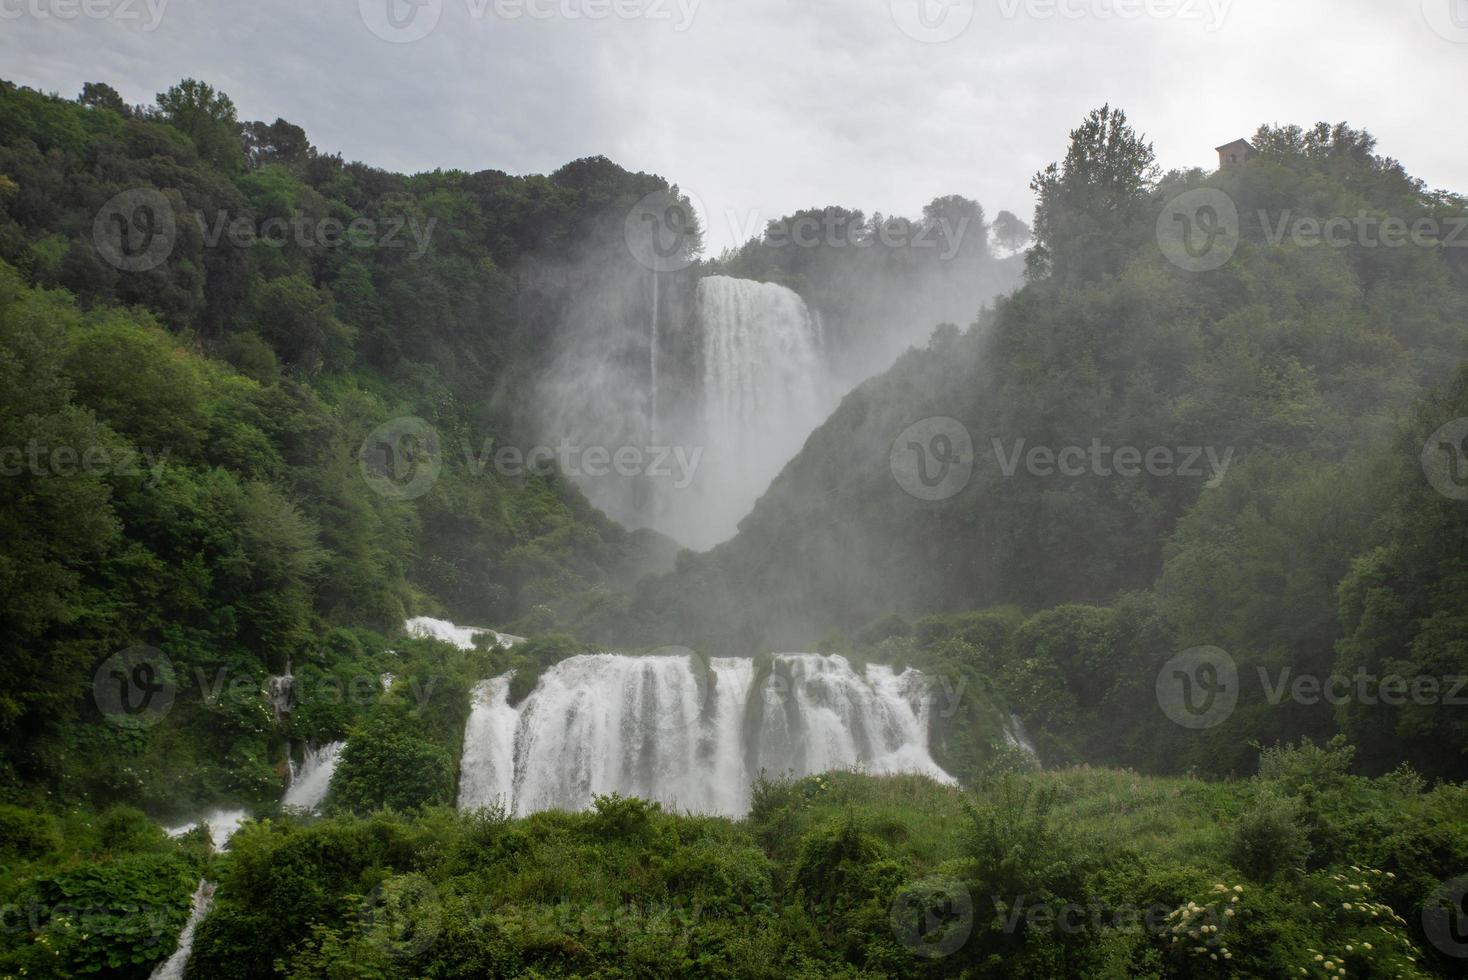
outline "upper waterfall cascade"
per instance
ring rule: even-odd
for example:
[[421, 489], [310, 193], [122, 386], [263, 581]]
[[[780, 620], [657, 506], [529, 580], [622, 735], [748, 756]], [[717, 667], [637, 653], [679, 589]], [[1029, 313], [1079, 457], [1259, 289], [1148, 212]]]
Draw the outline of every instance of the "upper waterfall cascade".
[[874, 773], [918, 772], [952, 783], [928, 750], [929, 685], [921, 673], [873, 665], [860, 672], [840, 656], [778, 654], [757, 677], [754, 659], [597, 654], [572, 657], [547, 670], [521, 705], [509, 705], [510, 674], [479, 684], [466, 730], [458, 799], [461, 809], [501, 804], [517, 815], [553, 808], [582, 809], [598, 794], [620, 793], [658, 801], [673, 809], [736, 816], [748, 811], [752, 782], [759, 774], [804, 776], [837, 769], [858, 768]]
[[540, 438], [549, 446], [592, 447], [610, 455], [625, 449], [631, 463], [609, 466], [567, 457], [568, 472], [595, 505], [626, 526], [653, 528], [692, 548], [704, 550], [734, 535], [739, 522], [836, 404], [821, 320], [796, 292], [781, 285], [719, 275], [703, 277], [685, 291], [653, 272], [635, 290], [640, 306], [609, 305], [578, 325], [539, 385], [537, 424]]
[[698, 485], [704, 488], [699, 517], [708, 531], [703, 540], [688, 541], [697, 548], [726, 538], [832, 408], [821, 352], [821, 324], [798, 294], [780, 285], [713, 275], [699, 280], [696, 295], [697, 322], [702, 346], [702, 376], [704, 468]]

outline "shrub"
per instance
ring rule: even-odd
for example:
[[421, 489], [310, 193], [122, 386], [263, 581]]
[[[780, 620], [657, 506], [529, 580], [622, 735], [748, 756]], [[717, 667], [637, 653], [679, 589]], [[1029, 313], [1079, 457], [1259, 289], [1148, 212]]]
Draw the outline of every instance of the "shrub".
[[61, 841], [53, 819], [48, 815], [9, 805], [0, 805], [0, 858], [37, 859], [60, 848]]
[[646, 838], [651, 830], [651, 815], [661, 810], [659, 804], [634, 797], [624, 797], [615, 793], [595, 796], [593, 826], [599, 837], [615, 840], [640, 840]]
[[1302, 821], [1302, 807], [1298, 800], [1264, 787], [1259, 791], [1232, 831], [1228, 846], [1228, 858], [1233, 865], [1255, 882], [1266, 882], [1287, 871], [1299, 871], [1305, 868], [1312, 851], [1308, 832]]

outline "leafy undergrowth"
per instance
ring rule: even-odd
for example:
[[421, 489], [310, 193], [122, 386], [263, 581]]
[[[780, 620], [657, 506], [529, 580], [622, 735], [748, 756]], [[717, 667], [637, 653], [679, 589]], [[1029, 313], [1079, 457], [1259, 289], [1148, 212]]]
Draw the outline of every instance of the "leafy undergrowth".
[[[132, 961], [75, 937], [55, 921], [5, 932], [5, 975], [140, 977], [169, 951], [199, 873], [219, 882], [214, 908], [198, 930], [190, 977], [988, 977], [1462, 976], [1451, 942], [1422, 912], [1468, 864], [1468, 810], [1461, 786], [1427, 788], [1407, 771], [1374, 780], [1351, 776], [1349, 749], [1335, 744], [1269, 749], [1256, 778], [1224, 783], [1092, 769], [1001, 775], [969, 791], [916, 776], [877, 777], [846, 772], [758, 782], [750, 814], [743, 820], [673, 814], [640, 800], [604, 796], [586, 813], [547, 812], [513, 820], [495, 811], [460, 813], [444, 808], [311, 818], [279, 817], [246, 824], [224, 855], [209, 856], [200, 840], [163, 841], [135, 816], [40, 818], [11, 807], [0, 820], [11, 905], [109, 888], [116, 905], [167, 906], [165, 936], [151, 945], [134, 940]], [[47, 948], [65, 940], [65, 963]]]

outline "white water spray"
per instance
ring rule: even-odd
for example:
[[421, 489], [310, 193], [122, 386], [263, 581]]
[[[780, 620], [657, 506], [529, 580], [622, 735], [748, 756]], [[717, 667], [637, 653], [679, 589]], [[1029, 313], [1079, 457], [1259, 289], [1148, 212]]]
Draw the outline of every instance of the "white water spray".
[[302, 763], [298, 768], [292, 763], [290, 784], [282, 800], [284, 807], [312, 813], [318, 811], [326, 796], [346, 741], [337, 740], [318, 748], [307, 746]]
[[150, 980], [183, 980], [187, 964], [191, 954], [196, 930], [211, 906], [216, 885], [201, 879], [193, 897], [190, 914], [179, 937], [176, 951], [150, 973]]
[[687, 542], [696, 547], [707, 547], [733, 535], [738, 523], [830, 411], [832, 398], [820, 352], [821, 324], [796, 293], [779, 285], [712, 275], [699, 281], [696, 294], [697, 320], [701, 334], [704, 462], [696, 486], [699, 531]]
[[601, 654], [570, 658], [547, 670], [520, 706], [509, 705], [509, 674], [480, 684], [466, 730], [458, 805], [465, 809], [500, 804], [516, 816], [547, 809], [582, 809], [598, 794], [619, 793], [655, 800], [672, 809], [737, 816], [748, 810], [752, 783], [759, 774], [800, 776], [852, 767], [873, 773], [920, 772], [944, 782], [954, 782], [933, 760], [928, 749], [928, 685], [921, 673], [871, 666], [859, 674], [843, 657], [808, 654], [777, 655], [764, 675], [756, 677], [754, 660], [718, 657], [705, 662], [689, 655], [635, 657]]

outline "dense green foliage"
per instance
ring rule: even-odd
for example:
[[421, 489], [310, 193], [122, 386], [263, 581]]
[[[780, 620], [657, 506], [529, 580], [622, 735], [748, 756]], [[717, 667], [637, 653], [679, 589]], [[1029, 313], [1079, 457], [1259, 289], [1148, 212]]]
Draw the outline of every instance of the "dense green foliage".
[[[511, 622], [542, 607], [602, 601], [668, 550], [649, 532], [628, 533], [596, 512], [559, 476], [503, 476], [464, 452], [508, 433], [486, 398], [512, 363], [535, 363], [534, 329], [565, 297], [520, 294], [507, 269], [535, 251], [557, 249], [621, 218], [616, 205], [662, 183], [595, 159], [571, 165], [551, 178], [452, 173], [403, 178], [319, 153], [288, 123], [238, 125], [229, 98], [193, 81], [161, 94], [155, 110], [131, 110], [94, 85], [79, 104], [0, 84], [0, 445], [6, 446], [0, 566], [0, 647], [16, 678], [0, 696], [0, 792], [48, 790], [59, 799], [122, 799], [175, 810], [220, 797], [262, 801], [277, 797], [284, 768], [261, 688], [291, 662], [308, 684], [363, 671], [385, 648], [377, 633], [396, 632], [407, 614], [442, 607], [480, 621]], [[172, 660], [178, 702], [167, 723], [151, 733], [101, 725], [91, 698], [92, 673], [110, 654], [142, 643]], [[425, 418], [440, 432], [443, 472], [416, 500], [375, 493], [358, 456], [369, 431], [405, 415]], [[118, 270], [100, 252], [93, 221], [115, 194], [140, 188], [164, 194], [177, 238], [156, 269]], [[342, 732], [349, 719], [312, 706], [293, 721], [297, 740]], [[327, 219], [377, 230], [376, 238], [321, 240], [311, 230]], [[209, 241], [210, 230], [239, 221], [258, 239]], [[308, 233], [270, 236], [271, 219], [308, 221]]]
[[[214, 907], [197, 932], [191, 975], [229, 977], [619, 976], [626, 977], [1157, 977], [1325, 975], [1325, 957], [1359, 977], [1457, 975], [1422, 933], [1421, 907], [1468, 857], [1460, 788], [1424, 791], [1419, 780], [1350, 777], [1340, 750], [1288, 749], [1271, 752], [1257, 777], [1235, 785], [1087, 770], [993, 778], [969, 794], [916, 776], [877, 778], [842, 773], [761, 784], [745, 821], [668, 814], [640, 800], [605, 797], [588, 814], [546, 813], [512, 821], [491, 810], [459, 814], [442, 808], [307, 820], [282, 816], [245, 825], [225, 855], [206, 859], [193, 842], [133, 841], [127, 858], [96, 857], [58, 877], [59, 857], [122, 844], [126, 814], [67, 820], [64, 835], [15, 871], [12, 895], [40, 896], [59, 886], [102, 902], [142, 867], [174, 869], [147, 886], [171, 927], [181, 920], [193, 872], [207, 859], [219, 884]], [[32, 977], [62, 975], [42, 943], [7, 947]], [[919, 933], [910, 926], [930, 899], [947, 909], [950, 932]], [[77, 973], [92, 973], [106, 952], [73, 941], [60, 948]], [[101, 975], [140, 976], [123, 968]]]
[[[1459, 247], [1383, 246], [1367, 235], [1335, 246], [1274, 232], [1283, 219], [1438, 220], [1445, 237], [1464, 199], [1426, 189], [1350, 127], [1261, 128], [1248, 166], [1156, 175], [1148, 146], [1119, 113], [1103, 108], [1076, 130], [1065, 160], [1035, 178], [1040, 200], [1027, 284], [962, 334], [944, 331], [850, 394], [773, 484], [732, 541], [704, 555], [681, 555], [676, 572], [642, 584], [629, 620], [647, 636], [675, 635], [715, 650], [797, 649], [833, 632], [855, 633], [881, 609], [908, 616], [1014, 604], [1031, 618], [991, 665], [1030, 724], [1084, 749], [1084, 758], [1171, 771], [1250, 772], [1251, 744], [1347, 732], [1360, 743], [1362, 764], [1383, 772], [1405, 758], [1432, 775], [1468, 776], [1460, 709], [1444, 699], [1402, 706], [1269, 701], [1279, 678], [1435, 677], [1445, 694], [1468, 669], [1461, 627], [1468, 509], [1430, 487], [1419, 460], [1428, 434], [1466, 412], [1460, 366], [1468, 337], [1468, 253]], [[1172, 654], [1201, 644], [1221, 648], [1238, 664], [1242, 697], [1229, 722], [1203, 733], [1178, 730], [1157, 709], [1152, 682]], [[895, 438], [916, 420], [937, 416], [959, 420], [973, 439], [973, 473], [958, 493], [937, 501], [902, 491], [888, 465]], [[1169, 200], [1200, 190], [1225, 193], [1239, 212], [1238, 248], [1221, 268], [1194, 273], [1168, 260], [1154, 230]], [[1119, 475], [1122, 448], [1171, 452], [1171, 464]], [[1085, 454], [1077, 471], [1062, 473], [1055, 460], [1069, 446]]]
[[[1468, 673], [1468, 508], [1424, 480], [1422, 449], [1447, 421], [1468, 418], [1468, 260], [1454, 248], [1317, 247], [1271, 235], [1279, 214], [1424, 219], [1462, 214], [1463, 199], [1425, 188], [1351, 127], [1261, 128], [1248, 166], [1162, 175], [1123, 113], [1103, 107], [1081, 124], [1062, 160], [1040, 172], [1026, 283], [962, 332], [948, 323], [844, 399], [725, 547], [673, 559], [671, 542], [609, 522], [560, 474], [510, 476], [483, 465], [488, 447], [525, 436], [527, 395], [577, 315], [577, 292], [636, 271], [622, 219], [646, 194], [680, 200], [676, 186], [593, 157], [544, 177], [452, 171], [398, 176], [320, 152], [290, 122], [242, 122], [226, 94], [189, 79], [138, 108], [94, 82], [73, 102], [0, 83], [0, 645], [9, 673], [0, 708], [0, 976], [141, 978], [171, 951], [201, 876], [220, 885], [189, 970], [206, 977], [1128, 977], [1464, 975], [1423, 930], [1440, 884], [1468, 870], [1468, 730], [1452, 679]], [[776, 669], [769, 650], [808, 645], [929, 675], [932, 755], [961, 785], [843, 773], [761, 781], [742, 821], [666, 813], [643, 800], [604, 797], [587, 813], [455, 813], [458, 762], [475, 684], [514, 669], [511, 702], [525, 699], [544, 669], [596, 641], [756, 656], [755, 673]], [[652, 331], [671, 331], [698, 273], [725, 272], [791, 285], [843, 335], [857, 376], [906, 318], [925, 328], [974, 315], [974, 300], [1013, 280], [1028, 228], [950, 195], [912, 222], [833, 207], [796, 212], [717, 260], [653, 283], [670, 298]], [[973, 437], [973, 472], [960, 493], [934, 501], [901, 492], [889, 466], [898, 433], [933, 415], [959, 420]], [[1237, 253], [1218, 270], [1189, 273], [1160, 251], [1155, 230], [1171, 199], [1195, 190], [1225, 192], [1242, 219]], [[1157, 682], [1179, 650], [1222, 647], [1239, 671], [1238, 706], [1211, 728], [1184, 729], [1160, 710]], [[1058, 476], [1014, 463], [1026, 447], [1198, 447], [1198, 473]], [[173, 703], [158, 723], [102, 712], [111, 656], [150, 650]], [[293, 752], [344, 738], [324, 817], [284, 812], [278, 802]], [[1279, 698], [1291, 676], [1433, 679], [1437, 696], [1392, 701]], [[429, 611], [533, 633], [527, 644], [466, 650], [400, 635], [405, 617]], [[373, 430], [408, 417], [434, 428], [442, 470], [420, 496], [383, 488], [402, 462], [424, 471], [426, 442], [381, 457]], [[158, 261], [133, 270], [109, 251], [110, 209], [123, 193], [149, 195], [148, 244], [171, 225]], [[170, 840], [158, 825], [224, 802], [255, 814], [220, 855], [200, 829]], [[939, 231], [940, 249], [845, 247]], [[804, 221], [835, 237], [812, 249], [781, 244]], [[289, 671], [290, 701], [275, 712], [267, 688]], [[1017, 745], [1027, 730], [1050, 772]]]

